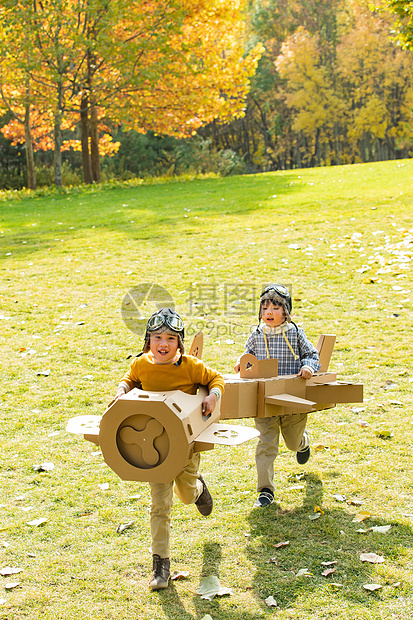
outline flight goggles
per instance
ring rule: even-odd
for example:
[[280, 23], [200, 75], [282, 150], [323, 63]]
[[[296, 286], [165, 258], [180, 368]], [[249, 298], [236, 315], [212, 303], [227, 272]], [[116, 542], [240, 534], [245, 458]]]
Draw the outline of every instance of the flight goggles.
[[262, 290], [260, 294], [260, 298], [261, 298], [268, 293], [272, 292], [270, 291], [275, 291], [278, 295], [284, 299], [289, 300], [290, 300], [290, 294], [288, 289], [284, 285], [274, 284], [269, 284]]
[[151, 332], [155, 331], [165, 325], [171, 329], [176, 332], [182, 332], [184, 328], [183, 322], [181, 318], [178, 314], [174, 313], [169, 314], [161, 313], [156, 313], [149, 318], [147, 325], [147, 330]]

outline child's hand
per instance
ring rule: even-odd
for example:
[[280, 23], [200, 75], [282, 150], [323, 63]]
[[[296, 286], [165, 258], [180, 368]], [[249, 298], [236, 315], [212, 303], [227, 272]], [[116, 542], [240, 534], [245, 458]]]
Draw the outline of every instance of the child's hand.
[[113, 402], [115, 402], [122, 396], [126, 393], [123, 387], [119, 387], [117, 392], [116, 394]]
[[297, 376], [306, 379], [310, 379], [313, 375], [313, 373], [308, 368], [304, 368], [304, 366], [300, 371]]
[[210, 394], [204, 398], [202, 405], [202, 411], [203, 415], [210, 415], [214, 410], [216, 405], [217, 399], [217, 395], [214, 393]]
[[237, 373], [240, 372], [240, 364], [238, 361], [234, 367], [234, 371]]

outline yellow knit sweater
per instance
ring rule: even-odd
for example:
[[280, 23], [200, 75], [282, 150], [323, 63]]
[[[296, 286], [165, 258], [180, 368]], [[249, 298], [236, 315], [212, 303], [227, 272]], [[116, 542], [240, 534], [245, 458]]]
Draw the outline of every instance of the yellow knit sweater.
[[202, 361], [194, 357], [183, 355], [176, 364], [157, 364], [153, 362], [152, 354], [150, 352], [137, 357], [133, 360], [128, 371], [122, 379], [120, 385], [124, 386], [128, 391], [136, 387], [149, 391], [154, 391], [158, 392], [178, 390], [191, 394], [196, 394], [198, 385], [207, 386], [209, 390], [217, 387], [223, 395], [225, 384], [224, 380], [221, 374], [205, 365]]

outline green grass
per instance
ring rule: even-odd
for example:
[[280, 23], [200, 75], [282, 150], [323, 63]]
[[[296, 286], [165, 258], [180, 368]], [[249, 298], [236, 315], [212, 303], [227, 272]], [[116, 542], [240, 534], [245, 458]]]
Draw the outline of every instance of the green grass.
[[[200, 620], [208, 614], [215, 620], [256, 620], [262, 618], [339, 619], [408, 619], [413, 605], [412, 352], [413, 160], [402, 161], [128, 187], [83, 189], [28, 198], [4, 195], [0, 203], [1, 272], [0, 313], [0, 358], [2, 382], [0, 405], [0, 565], [23, 568], [19, 575], [0, 578], [0, 619]], [[338, 334], [331, 367], [344, 380], [365, 383], [364, 412], [345, 405], [310, 415], [313, 455], [302, 469], [284, 446], [275, 464], [276, 504], [264, 511], [254, 511], [255, 487], [254, 440], [236, 448], [217, 448], [202, 455], [202, 470], [214, 496], [215, 511], [205, 520], [193, 508], [176, 503], [173, 508], [172, 569], [189, 570], [189, 579], [173, 582], [166, 592], [149, 593], [149, 485], [121, 481], [104, 463], [95, 446], [65, 432], [66, 420], [75, 415], [102, 414], [129, 362], [127, 358], [140, 350], [143, 339], [125, 328], [120, 311], [125, 292], [141, 283], [154, 282], [168, 290], [187, 325], [187, 343], [200, 327], [205, 332], [204, 361], [224, 372], [230, 372], [258, 312], [249, 295], [271, 280], [293, 285], [293, 316], [315, 343], [322, 332]], [[201, 576], [214, 574], [234, 594], [208, 602], [195, 595]], [[384, 555], [384, 564], [370, 565], [358, 560], [363, 551]], [[357, 529], [392, 524], [388, 534], [358, 533]], [[321, 562], [337, 560], [335, 575], [323, 578]], [[334, 493], [365, 502], [359, 507], [334, 499]], [[32, 466], [53, 461], [54, 471], [36, 473]], [[372, 514], [363, 524], [352, 523], [361, 508]], [[362, 585], [379, 582], [383, 589], [369, 594]], [[49, 519], [42, 526], [32, 528], [26, 522], [42, 517]], [[278, 601], [278, 609], [268, 608], [264, 601], [270, 594]], [[325, 512], [317, 521], [308, 520], [317, 505]], [[136, 524], [118, 535], [117, 525], [132, 521]], [[21, 587], [6, 592], [3, 585], [18, 580]], [[308, 568], [313, 577], [296, 577], [300, 568]], [[390, 440], [377, 437], [378, 431], [392, 431]], [[290, 545], [277, 550], [275, 543], [290, 540]], [[98, 486], [109, 481], [107, 492]]]

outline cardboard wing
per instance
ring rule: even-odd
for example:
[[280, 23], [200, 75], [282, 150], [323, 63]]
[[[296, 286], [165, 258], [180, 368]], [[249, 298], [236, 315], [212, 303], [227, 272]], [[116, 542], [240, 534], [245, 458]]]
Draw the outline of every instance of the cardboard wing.
[[83, 434], [85, 438], [100, 445], [105, 462], [124, 480], [156, 482], [169, 482], [175, 479], [188, 462], [194, 452], [212, 449], [214, 444], [233, 445], [258, 436], [256, 429], [215, 424], [220, 415], [219, 400], [213, 414], [206, 416], [202, 414], [202, 403], [207, 391], [202, 387], [196, 395], [191, 395], [178, 391], [159, 393], [134, 389], [110, 405], [102, 417], [96, 416], [82, 416], [69, 420], [67, 430], [74, 433]]

